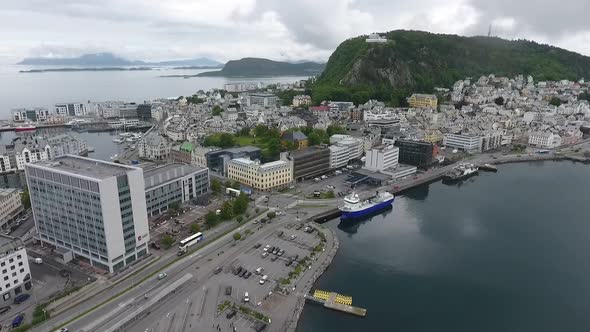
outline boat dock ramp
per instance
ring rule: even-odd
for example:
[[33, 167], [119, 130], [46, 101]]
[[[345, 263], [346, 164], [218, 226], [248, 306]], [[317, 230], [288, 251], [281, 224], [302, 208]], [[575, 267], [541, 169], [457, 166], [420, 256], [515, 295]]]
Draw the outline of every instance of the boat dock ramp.
[[352, 306], [352, 297], [350, 296], [342, 295], [334, 292], [330, 292], [321, 290], [315, 290], [313, 294], [305, 294], [304, 297], [308, 300], [321, 304], [325, 307], [334, 310], [339, 311], [361, 317], [366, 317], [367, 310], [363, 308]]

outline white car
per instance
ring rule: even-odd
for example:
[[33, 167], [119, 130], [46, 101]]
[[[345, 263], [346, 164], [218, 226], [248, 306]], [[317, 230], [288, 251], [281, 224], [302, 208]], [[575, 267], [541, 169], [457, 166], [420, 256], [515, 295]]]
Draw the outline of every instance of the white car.
[[167, 277], [167, 274], [166, 273], [162, 273], [158, 275], [157, 278], [159, 280], [161, 280]]
[[259, 284], [262, 285], [268, 280], [268, 275], [265, 275], [260, 279]]
[[268, 249], [270, 248], [270, 245], [266, 245], [263, 249], [265, 252], [269, 250]]
[[297, 236], [295, 235], [291, 235], [290, 239], [291, 238], [293, 240], [297, 238]]
[[57, 332], [69, 332], [69, 329], [67, 328], [62, 328]]
[[245, 292], [244, 297], [244, 302], [249, 302], [249, 293], [247, 292]]

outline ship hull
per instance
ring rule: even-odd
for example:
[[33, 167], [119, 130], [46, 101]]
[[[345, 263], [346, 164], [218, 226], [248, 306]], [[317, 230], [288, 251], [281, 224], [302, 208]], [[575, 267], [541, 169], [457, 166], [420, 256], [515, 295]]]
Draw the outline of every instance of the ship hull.
[[365, 217], [369, 215], [373, 215], [385, 210], [391, 206], [395, 198], [393, 196], [391, 199], [387, 200], [366, 208], [361, 210], [351, 211], [341, 211], [341, 219], [345, 220], [352, 219], [359, 219]]
[[32, 131], [36, 130], [36, 127], [17, 127], [16, 129], [15, 127], [15, 132], [19, 132]]

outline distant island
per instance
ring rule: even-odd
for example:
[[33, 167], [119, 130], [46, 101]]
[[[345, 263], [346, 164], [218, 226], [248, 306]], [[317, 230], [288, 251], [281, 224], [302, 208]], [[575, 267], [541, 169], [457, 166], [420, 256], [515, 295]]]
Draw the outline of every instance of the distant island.
[[293, 63], [276, 61], [260, 58], [245, 58], [238, 60], [234, 60], [227, 62], [223, 68], [219, 71], [215, 71], [200, 73], [193, 76], [200, 77], [254, 77], [277, 76], [311, 76], [319, 74], [323, 71], [325, 65], [320, 63], [310, 62]]
[[25, 65], [38, 66], [42, 65], [47, 66], [84, 66], [88, 67], [97, 66], [170, 66], [188, 66], [211, 67], [216, 68], [221, 67], [223, 63], [203, 57], [192, 59], [174, 60], [155, 62], [149, 62], [137, 60], [130, 60], [119, 57], [111, 53], [97, 53], [93, 54], [85, 54], [78, 57], [66, 58], [50, 58], [44, 57], [26, 58], [16, 65]]
[[91, 71], [148, 71], [154, 69], [150, 67], [133, 67], [129, 68], [121, 67], [95, 67], [93, 68], [46, 68], [42, 69], [22, 70], [18, 71], [21, 73], [34, 73], [57, 72], [70, 72]]

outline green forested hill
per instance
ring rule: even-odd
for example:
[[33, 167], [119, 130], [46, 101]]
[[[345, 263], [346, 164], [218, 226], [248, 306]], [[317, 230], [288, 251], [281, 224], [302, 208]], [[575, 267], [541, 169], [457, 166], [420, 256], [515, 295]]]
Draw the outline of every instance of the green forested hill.
[[364, 41], [367, 36], [361, 36], [344, 41], [332, 54], [322, 74], [314, 84], [313, 95], [314, 101], [329, 100], [349, 100], [359, 103], [371, 98], [375, 98], [396, 104], [413, 92], [432, 92], [434, 87], [450, 87], [456, 80], [472, 77], [476, 79], [482, 75], [494, 74], [498, 76], [532, 75], [537, 80], [555, 80], [568, 79], [572, 80], [590, 76], [590, 58], [579, 54], [555, 47], [524, 40], [511, 41], [493, 37], [465, 37], [454, 35], [431, 34], [426, 32], [398, 30], [383, 34], [390, 41], [382, 44], [369, 44]]

